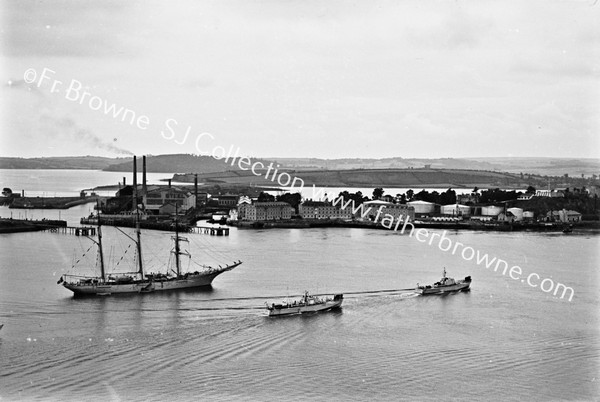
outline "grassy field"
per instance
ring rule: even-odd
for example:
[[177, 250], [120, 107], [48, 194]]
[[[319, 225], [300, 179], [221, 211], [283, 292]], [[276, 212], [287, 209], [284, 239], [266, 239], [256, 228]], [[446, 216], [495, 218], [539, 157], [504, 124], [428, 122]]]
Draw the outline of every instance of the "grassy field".
[[[284, 171], [293, 178], [298, 178], [303, 180], [305, 186], [364, 187], [431, 187], [447, 188], [452, 187], [475, 187], [486, 188], [491, 187], [514, 188], [522, 188], [528, 184], [517, 175], [506, 173], [459, 169], [351, 169], [349, 170], [319, 170], [307, 171], [279, 170], [278, 176]], [[255, 185], [262, 186], [266, 185], [275, 186], [279, 185], [272, 171], [266, 179], [267, 170], [257, 170], [258, 176], [249, 171], [233, 171], [199, 174], [198, 181], [205, 183], [221, 183]], [[177, 175], [173, 178], [177, 181], [193, 182], [194, 175]], [[283, 183], [288, 179], [285, 175], [280, 179]]]

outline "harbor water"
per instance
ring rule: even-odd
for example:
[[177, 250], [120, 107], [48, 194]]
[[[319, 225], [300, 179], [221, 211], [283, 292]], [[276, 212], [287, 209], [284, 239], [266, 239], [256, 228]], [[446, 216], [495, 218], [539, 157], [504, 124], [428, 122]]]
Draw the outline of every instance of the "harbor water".
[[[556, 233], [449, 231], [445, 235], [451, 242], [507, 261], [509, 266], [519, 266], [524, 274], [538, 274], [537, 285], [545, 278], [573, 289], [572, 299], [534, 287], [450, 251], [408, 235], [388, 230], [330, 228], [250, 230], [232, 228], [229, 237], [189, 234], [189, 250], [195, 261], [217, 264], [242, 259], [243, 265], [216, 278], [210, 290], [80, 299], [56, 283], [63, 273], [73, 273], [72, 265], [94, 266], [96, 259], [92, 242], [85, 238], [55, 233], [31, 232], [0, 235], [0, 370], [0, 400], [89, 400], [156, 401], [171, 400], [257, 401], [274, 400], [371, 400], [582, 401], [597, 400], [600, 395], [600, 354], [599, 233], [592, 231]], [[341, 311], [281, 318], [268, 317], [265, 304], [301, 294], [306, 290], [320, 294], [345, 293]], [[422, 297], [406, 289], [438, 281], [444, 268], [454, 278], [473, 277], [471, 292]], [[161, 268], [170, 255], [170, 233], [143, 230], [144, 257], [150, 270]], [[132, 252], [127, 238], [113, 228], [104, 227], [108, 264], [128, 271]], [[89, 213], [86, 205], [62, 212], [72, 219]]]

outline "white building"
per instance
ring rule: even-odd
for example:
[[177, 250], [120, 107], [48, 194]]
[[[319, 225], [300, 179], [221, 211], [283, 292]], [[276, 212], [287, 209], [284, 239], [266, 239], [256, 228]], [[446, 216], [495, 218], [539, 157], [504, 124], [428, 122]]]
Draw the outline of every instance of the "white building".
[[523, 220], [524, 210], [520, 208], [514, 207], [512, 208], [508, 208], [507, 211], [513, 214], [515, 218], [514, 220], [517, 221], [521, 221]]
[[535, 194], [535, 197], [564, 197], [565, 195], [566, 189], [564, 188], [556, 188], [558, 189], [548, 190], [537, 190]]
[[497, 216], [504, 211], [504, 208], [499, 206], [484, 206], [481, 211], [481, 215], [484, 216], [495, 217]]
[[[255, 221], [256, 219], [256, 208], [254, 205], [247, 203], [242, 203], [237, 206], [237, 219], [240, 220], [251, 221]], [[231, 217], [231, 212], [230, 215]]]

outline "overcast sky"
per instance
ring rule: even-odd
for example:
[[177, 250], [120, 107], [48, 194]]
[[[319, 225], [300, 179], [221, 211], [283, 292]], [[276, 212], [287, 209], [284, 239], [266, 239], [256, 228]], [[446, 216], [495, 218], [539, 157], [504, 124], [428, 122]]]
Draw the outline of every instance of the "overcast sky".
[[[241, 149], [238, 153], [251, 156], [314, 157], [438, 157], [509, 156], [600, 157], [600, 4], [596, 1], [300, 1], [292, 0], [234, 1], [69, 1], [2, 1], [2, 125], [0, 156], [117, 155], [121, 153], [149, 154], [210, 152], [217, 147]], [[129, 110], [126, 121], [103, 110], [112, 105]], [[43, 81], [39, 82], [43, 69], [52, 70]], [[141, 119], [130, 123], [132, 114]]]

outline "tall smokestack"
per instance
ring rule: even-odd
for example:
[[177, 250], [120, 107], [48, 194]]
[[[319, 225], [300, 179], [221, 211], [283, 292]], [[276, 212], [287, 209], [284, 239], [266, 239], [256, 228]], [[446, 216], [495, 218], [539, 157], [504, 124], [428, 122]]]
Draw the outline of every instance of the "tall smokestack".
[[133, 208], [131, 209], [136, 209], [137, 207], [137, 162], [135, 154], [133, 157]]
[[194, 182], [194, 186], [195, 204], [196, 209], [198, 206], [198, 176], [199, 175], [195, 174]]
[[168, 179], [168, 188], [171, 188], [171, 179]]
[[147, 187], [146, 168], [146, 157], [147, 156], [143, 155], [143, 176], [142, 178], [143, 182], [142, 187], [142, 191], [144, 195], [147, 193]]
[[126, 185], [126, 177], [123, 177], [123, 182], [122, 183], [124, 188]]

